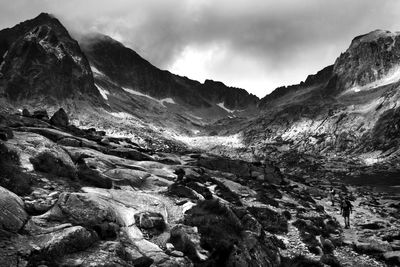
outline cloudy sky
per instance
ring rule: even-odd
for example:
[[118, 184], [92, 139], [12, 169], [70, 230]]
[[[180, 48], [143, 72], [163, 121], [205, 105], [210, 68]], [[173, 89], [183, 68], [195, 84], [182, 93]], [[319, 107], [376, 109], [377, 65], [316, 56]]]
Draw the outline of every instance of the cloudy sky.
[[34, 17], [41, 12], [50, 12], [60, 19], [74, 36], [91, 32], [100, 32], [111, 36], [133, 49], [156, 66], [201, 81], [207, 78], [222, 81], [227, 85], [241, 87], [260, 97], [264, 96], [278, 86], [297, 83], [326, 66], [333, 63], [337, 56], [347, 48], [354, 37], [376, 29], [400, 30], [400, 0], [275, 0], [106, 0], [0, 0], [0, 28], [10, 27], [21, 21]]

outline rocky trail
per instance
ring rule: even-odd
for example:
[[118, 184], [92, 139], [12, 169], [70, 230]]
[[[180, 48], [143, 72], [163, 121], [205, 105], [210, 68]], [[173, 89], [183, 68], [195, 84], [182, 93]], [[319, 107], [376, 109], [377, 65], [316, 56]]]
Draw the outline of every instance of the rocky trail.
[[352, 204], [354, 205], [350, 220], [351, 227], [348, 229], [344, 228], [344, 221], [343, 217], [340, 213], [340, 207], [338, 203], [333, 207], [329, 198], [325, 198], [318, 202], [324, 207], [326, 212], [340, 223], [342, 227], [342, 231], [340, 235], [344, 244], [348, 245], [350, 247], [344, 247], [336, 250], [335, 252], [339, 260], [343, 266], [387, 266], [366, 254], [359, 254], [349, 248], [352, 246], [357, 246], [365, 235], [366, 231], [360, 227], [366, 223], [381, 221], [385, 221], [385, 218], [378, 218], [372, 211], [360, 206], [360, 200], [356, 199]]
[[[398, 200], [381, 210], [379, 201], [392, 201], [366, 192], [345, 186], [347, 192], [355, 197], [355, 211], [351, 218], [355, 228], [343, 229], [337, 206], [331, 207], [325, 193], [330, 184], [329, 180], [300, 179], [281, 171], [270, 162], [249, 162], [181, 148], [172, 148], [173, 152], [163, 149], [146, 149], [126, 138], [111, 137], [95, 129], [81, 129], [68, 124], [68, 118], [61, 109], [50, 120], [32, 115], [1, 114], [0, 173], [0, 261], [3, 266], [232, 266], [383, 266], [399, 263]], [[343, 184], [335, 184], [343, 190]], [[179, 179], [178, 173], [185, 173]]]

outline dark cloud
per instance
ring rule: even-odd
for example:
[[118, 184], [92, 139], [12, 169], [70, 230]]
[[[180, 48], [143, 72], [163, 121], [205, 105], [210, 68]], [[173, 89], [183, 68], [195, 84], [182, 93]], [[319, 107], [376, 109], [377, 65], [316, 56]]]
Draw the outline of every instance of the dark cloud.
[[222, 81], [229, 85], [243, 87], [261, 97], [279, 85], [296, 83], [327, 65], [332, 64], [338, 55], [345, 50], [355, 36], [377, 29], [400, 30], [400, 21], [397, 14], [400, 9], [400, 2], [396, 0], [377, 1], [373, 0], [338, 0], [334, 1], [316, 0], [282, 0], [278, 1], [266, 0], [187, 0], [148, 0], [144, 1], [134, 0], [87, 0], [83, 1], [73, 0], [64, 1], [48, 0], [16, 0], [11, 2], [0, 0], [0, 28], [9, 27], [21, 21], [35, 16], [43, 11], [55, 14], [69, 29], [76, 36], [90, 32], [102, 32], [119, 40], [136, 51], [155, 65], [200, 80], [207, 77]]

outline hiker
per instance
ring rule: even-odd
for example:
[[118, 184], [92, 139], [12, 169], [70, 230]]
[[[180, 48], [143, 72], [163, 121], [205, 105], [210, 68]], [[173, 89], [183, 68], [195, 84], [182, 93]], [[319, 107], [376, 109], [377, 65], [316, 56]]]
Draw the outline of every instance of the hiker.
[[181, 168], [180, 168], [174, 171], [174, 175], [175, 173], [177, 176], [177, 177], [176, 181], [178, 182], [182, 182], [185, 175], [185, 171]]
[[333, 187], [332, 186], [330, 192], [329, 190], [330, 199], [332, 203], [331, 206], [334, 206], [335, 198], [335, 193], [336, 193]]
[[345, 228], [350, 228], [350, 215], [352, 212], [353, 205], [351, 203], [348, 197], [347, 197], [342, 201], [341, 206], [341, 214], [342, 214], [344, 218]]

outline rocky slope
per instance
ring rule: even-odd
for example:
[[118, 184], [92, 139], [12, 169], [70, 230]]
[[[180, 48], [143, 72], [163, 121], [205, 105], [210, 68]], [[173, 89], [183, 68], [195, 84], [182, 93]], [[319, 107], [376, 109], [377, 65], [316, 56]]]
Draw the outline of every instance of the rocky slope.
[[[195, 151], [182, 147], [179, 153], [164, 153], [157, 149], [145, 149], [127, 138], [112, 138], [94, 129], [83, 130], [71, 125], [64, 111], [60, 110], [48, 121], [45, 117], [41, 120], [25, 115], [1, 114], [0, 169], [0, 261], [3, 266], [228, 266], [349, 266], [356, 264], [367, 266], [384, 266], [383, 261], [398, 263], [398, 243], [397, 224], [398, 206], [393, 205], [382, 211], [386, 219], [394, 218], [384, 225], [376, 218], [371, 220], [371, 224], [380, 226], [357, 225], [357, 229], [372, 229], [376, 232], [364, 232], [365, 238], [356, 244], [354, 252], [347, 232], [342, 230], [340, 224], [325, 198], [327, 188], [333, 183], [327, 179], [300, 179], [282, 172], [268, 162], [247, 162]], [[336, 182], [337, 189], [357, 197], [346, 185]], [[183, 171], [183, 178], [175, 176]]]
[[286, 150], [290, 149], [325, 157], [329, 160], [340, 154], [348, 158], [356, 156], [361, 164], [371, 164], [376, 162], [391, 161], [393, 166], [397, 166], [396, 161], [399, 152], [398, 127], [398, 112], [400, 76], [398, 71], [400, 43], [395, 41], [399, 39], [399, 34], [382, 31], [375, 31], [368, 34], [355, 38], [347, 51], [338, 58], [333, 66], [329, 66], [316, 74], [308, 77], [305, 82], [292, 86], [279, 88], [261, 100], [260, 107], [264, 110], [262, 115], [248, 124], [244, 133], [247, 142], [257, 148], [260, 154], [267, 154], [272, 149]]
[[248, 93], [243, 89], [228, 87], [222, 83], [208, 80], [202, 84], [196, 81], [170, 73], [159, 69], [141, 57], [134, 51], [107, 36], [97, 34], [84, 37], [80, 40], [83, 50], [88, 57], [93, 70], [96, 85], [102, 94], [105, 102], [112, 108], [141, 117], [143, 110], [147, 109], [147, 116], [151, 117], [143, 119], [155, 122], [160, 115], [165, 118], [158, 121], [174, 121], [182, 126], [184, 120], [189, 125], [181, 128], [190, 128], [191, 123], [194, 130], [199, 131], [194, 125], [203, 125], [225, 117], [249, 117], [257, 112], [256, 105], [259, 99], [255, 96]]

